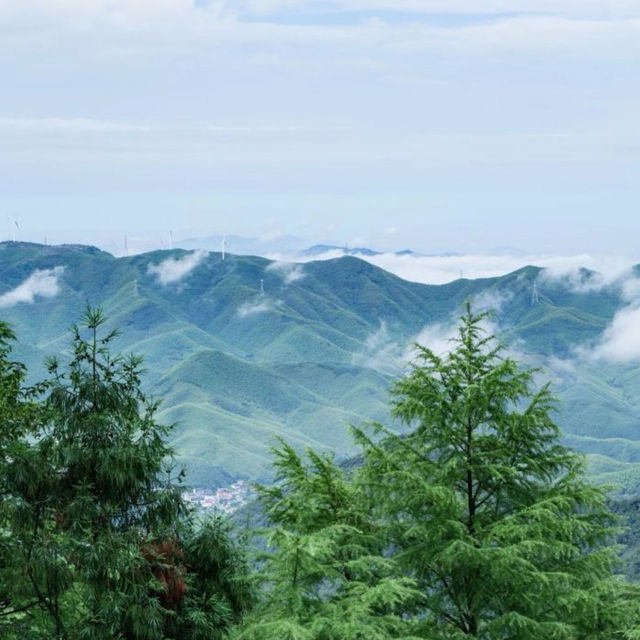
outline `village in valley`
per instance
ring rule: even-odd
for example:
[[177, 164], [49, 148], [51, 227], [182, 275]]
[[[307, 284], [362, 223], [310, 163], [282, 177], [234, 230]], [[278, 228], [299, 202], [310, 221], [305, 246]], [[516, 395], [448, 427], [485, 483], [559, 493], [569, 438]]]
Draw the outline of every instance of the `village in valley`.
[[252, 488], [250, 484], [243, 480], [239, 480], [229, 486], [216, 489], [214, 493], [210, 488], [194, 488], [183, 494], [183, 498], [189, 503], [197, 508], [207, 511], [213, 510], [228, 514], [232, 513], [246, 504], [250, 499], [252, 495]]

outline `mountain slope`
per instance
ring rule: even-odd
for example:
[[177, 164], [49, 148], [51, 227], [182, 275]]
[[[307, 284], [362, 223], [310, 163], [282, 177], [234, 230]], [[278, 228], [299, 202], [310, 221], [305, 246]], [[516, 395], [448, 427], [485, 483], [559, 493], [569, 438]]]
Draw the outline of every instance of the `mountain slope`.
[[[624, 303], [619, 287], [589, 287], [591, 272], [581, 274], [583, 282], [549, 278], [536, 267], [527, 267], [497, 279], [461, 280], [437, 287], [408, 282], [352, 256], [297, 265], [276, 263], [260, 257], [191, 253], [183, 250], [159, 251], [120, 259], [91, 247], [73, 246], [50, 247], [24, 243], [0, 243], [0, 317], [14, 324], [20, 339], [16, 355], [28, 364], [33, 378], [42, 377], [45, 355], [63, 354], [69, 343], [68, 327], [79, 320], [87, 303], [102, 306], [112, 325], [123, 330], [116, 347], [145, 355], [147, 390], [162, 400], [160, 419], [177, 424], [173, 442], [194, 484], [223, 484], [235, 477], [264, 478], [268, 472], [269, 448], [277, 434], [300, 446], [331, 447], [347, 456], [352, 451], [346, 425], [367, 420], [389, 421], [388, 390], [391, 380], [402, 373], [413, 339], [437, 335], [444, 341], [465, 301], [471, 299], [478, 308], [496, 308], [495, 324], [507, 346], [533, 364], [543, 366], [554, 380], [564, 403], [557, 419], [574, 445], [594, 456], [593, 473], [631, 478], [637, 471], [636, 451], [640, 443], [640, 374], [631, 367], [584, 360], [573, 366], [576, 348], [589, 348]], [[24, 295], [36, 273], [55, 279], [56, 286], [34, 291], [32, 302]]]

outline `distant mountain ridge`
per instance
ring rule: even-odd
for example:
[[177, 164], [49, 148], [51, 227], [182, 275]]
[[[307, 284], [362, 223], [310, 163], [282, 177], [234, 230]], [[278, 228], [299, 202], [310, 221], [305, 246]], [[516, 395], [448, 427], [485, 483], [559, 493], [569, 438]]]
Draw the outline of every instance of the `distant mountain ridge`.
[[[0, 317], [12, 323], [20, 340], [15, 356], [24, 360], [35, 378], [43, 375], [44, 356], [63, 353], [69, 342], [68, 326], [79, 320], [87, 303], [103, 306], [111, 325], [123, 329], [117, 347], [145, 355], [147, 390], [163, 400], [159, 419], [176, 425], [173, 442], [195, 485], [216, 485], [238, 478], [266, 478], [273, 435], [280, 435], [300, 446], [331, 447], [344, 457], [353, 453], [346, 425], [372, 419], [388, 421], [388, 387], [410, 356], [410, 343], [420, 336], [444, 335], [468, 298], [481, 307], [497, 307], [496, 321], [503, 340], [554, 378], [564, 404], [558, 419], [572, 444], [592, 455], [592, 469], [602, 479], [621, 478], [628, 486], [637, 481], [640, 456], [640, 374], [631, 366], [587, 362], [570, 370], [566, 365], [576, 347], [594, 343], [624, 303], [617, 286], [577, 290], [574, 283], [561, 279], [540, 279], [540, 268], [527, 267], [498, 278], [460, 279], [445, 285], [426, 285], [408, 282], [353, 256], [297, 264], [281, 263], [259, 257], [229, 254], [165, 250], [118, 258], [96, 248], [76, 245], [51, 246], [0, 242]], [[29, 281], [35, 283], [33, 302], [25, 301]], [[45, 273], [49, 288], [37, 292]], [[534, 283], [538, 283], [535, 303], [532, 299]]]

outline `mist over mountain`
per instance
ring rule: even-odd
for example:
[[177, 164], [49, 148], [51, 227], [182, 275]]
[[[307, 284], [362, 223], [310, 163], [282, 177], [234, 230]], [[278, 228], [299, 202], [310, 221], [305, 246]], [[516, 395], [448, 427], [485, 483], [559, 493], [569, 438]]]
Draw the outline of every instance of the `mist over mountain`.
[[94, 247], [75, 245], [50, 246], [10, 242], [0, 244], [0, 316], [12, 324], [20, 338], [15, 358], [25, 360], [33, 380], [44, 376], [43, 361], [47, 355], [64, 355], [69, 343], [68, 327], [80, 318], [87, 304], [102, 306], [112, 327], [121, 327], [117, 348], [145, 355], [147, 391], [162, 400], [159, 419], [176, 425], [172, 441], [194, 485], [216, 486], [237, 478], [266, 478], [274, 435], [281, 435], [298, 446], [330, 447], [344, 458], [353, 452], [347, 426], [369, 420], [388, 421], [388, 391], [391, 381], [405, 370], [416, 339], [437, 351], [447, 349], [456, 318], [467, 299], [477, 308], [495, 311], [488, 329], [498, 332], [508, 351], [542, 370], [541, 380], [550, 378], [561, 397], [557, 418], [570, 444], [589, 454], [591, 472], [602, 480], [614, 480], [631, 489], [640, 477], [640, 373], [633, 365], [640, 340], [628, 326], [634, 320], [640, 289], [637, 269], [611, 279], [590, 269], [558, 272], [530, 265], [498, 277], [456, 280], [438, 286], [407, 281], [353, 255], [294, 264], [250, 255], [174, 249], [117, 258]]

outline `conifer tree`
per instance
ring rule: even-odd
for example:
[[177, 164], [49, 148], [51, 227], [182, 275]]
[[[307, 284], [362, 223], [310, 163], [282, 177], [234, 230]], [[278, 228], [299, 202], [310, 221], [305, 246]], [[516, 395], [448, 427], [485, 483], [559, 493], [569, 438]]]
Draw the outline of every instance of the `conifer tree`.
[[44, 418], [44, 413], [36, 398], [44, 391], [42, 385], [25, 386], [26, 369], [22, 363], [11, 360], [12, 347], [16, 338], [11, 328], [5, 322], [0, 322], [0, 638], [18, 638], [39, 637], [31, 634], [33, 613], [37, 610], [37, 600], [33, 597], [20, 560], [21, 541], [11, 534], [21, 506], [14, 487], [16, 466], [15, 461], [23, 458], [29, 450], [28, 436], [37, 430]]
[[605, 493], [585, 480], [583, 458], [561, 445], [559, 430], [552, 418], [555, 401], [547, 385], [535, 391], [535, 371], [520, 368], [481, 327], [486, 314], [475, 315], [468, 304], [451, 352], [443, 356], [417, 344], [418, 357], [409, 374], [395, 385], [393, 412], [412, 429], [401, 437], [377, 424], [373, 433], [358, 428], [355, 435], [365, 450], [365, 471], [394, 558], [418, 584], [426, 603], [419, 616], [424, 638], [481, 638], [485, 640], [600, 639], [622, 637], [622, 630], [633, 614], [630, 602], [622, 596], [626, 586], [611, 575], [616, 562], [616, 549], [611, 546], [617, 526], [605, 503]]
[[167, 626], [167, 637], [179, 640], [219, 640], [227, 637], [231, 629], [240, 623], [244, 615], [254, 607], [255, 596], [246, 554], [244, 543], [235, 536], [230, 524], [218, 514], [191, 523], [184, 537], [182, 562], [187, 574], [185, 580], [188, 590], [176, 613]]
[[238, 636], [242, 640], [389, 640], [395, 638], [412, 639], [411, 624], [399, 614], [409, 610], [417, 596], [411, 580], [398, 576], [393, 561], [383, 556], [383, 544], [359, 487], [335, 464], [331, 456], [308, 451], [306, 461], [290, 446], [283, 442], [275, 450], [276, 484], [260, 489], [261, 502], [273, 526], [268, 532], [260, 579], [263, 587], [261, 602]]
[[197, 527], [181, 496], [181, 473], [173, 472], [172, 451], [166, 440], [169, 429], [155, 421], [157, 403], [148, 398], [141, 388], [141, 360], [134, 356], [112, 356], [110, 347], [118, 332], [102, 333], [105, 321], [100, 309], [87, 309], [84, 327], [74, 327], [70, 362], [64, 366], [51, 359], [44, 405], [45, 418], [40, 429], [32, 433], [32, 444], [12, 462], [9, 474], [18, 505], [11, 532], [19, 542], [19, 561], [28, 580], [31, 598], [41, 612], [30, 628], [39, 630], [38, 636], [72, 640], [125, 638], [129, 640], [201, 639], [221, 637], [249, 603], [248, 588], [234, 573], [244, 571], [241, 556], [226, 528], [211, 522]]

